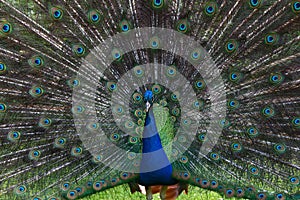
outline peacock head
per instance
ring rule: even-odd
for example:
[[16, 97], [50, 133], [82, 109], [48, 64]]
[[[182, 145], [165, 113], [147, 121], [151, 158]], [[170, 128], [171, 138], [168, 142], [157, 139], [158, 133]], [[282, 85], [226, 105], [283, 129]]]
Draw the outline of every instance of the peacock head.
[[147, 112], [148, 112], [153, 103], [153, 92], [150, 90], [146, 90], [146, 92], [144, 94], [144, 100], [146, 103], [146, 108]]

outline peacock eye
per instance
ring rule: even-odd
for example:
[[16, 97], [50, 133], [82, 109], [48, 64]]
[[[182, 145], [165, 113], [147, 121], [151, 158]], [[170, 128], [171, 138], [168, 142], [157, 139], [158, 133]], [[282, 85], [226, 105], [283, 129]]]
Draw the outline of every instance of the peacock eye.
[[21, 135], [22, 134], [18, 131], [10, 131], [7, 136], [7, 139], [11, 142], [16, 142], [20, 139]]
[[162, 9], [165, 5], [167, 1], [163, 0], [152, 0], [151, 3], [152, 8], [158, 10]]
[[258, 0], [250, 0], [250, 3], [254, 6], [256, 6], [258, 4]]
[[233, 110], [239, 108], [240, 103], [238, 103], [240, 102], [234, 99], [229, 99], [227, 102], [227, 107], [231, 110]]
[[116, 91], [117, 89], [117, 84], [114, 82], [107, 82], [106, 86], [109, 91], [112, 92]]
[[286, 152], [286, 146], [283, 144], [275, 144], [274, 147], [275, 152], [278, 154], [282, 154]]
[[171, 99], [174, 101], [178, 101], [179, 99], [179, 93], [177, 92], [173, 92], [175, 93], [171, 94]]
[[225, 192], [229, 195], [230, 195], [234, 192], [230, 189]]
[[0, 32], [0, 37], [2, 33], [2, 35], [7, 35], [11, 33], [12, 31], [12, 27], [11, 23], [8, 22], [4, 19], [1, 20], [0, 18], [0, 29], [1, 27]]
[[153, 85], [152, 88], [152, 92], [155, 94], [159, 94], [161, 91], [162, 90], [160, 86], [158, 85]]
[[157, 47], [157, 42], [155, 41], [153, 41], [152, 44], [153, 47]]
[[76, 193], [74, 191], [70, 191], [69, 193], [71, 197], [75, 196]]
[[216, 2], [212, 1], [210, 1], [207, 3], [206, 4], [204, 8], [204, 13], [208, 16], [213, 16], [215, 14], [218, 7]]
[[40, 65], [41, 63], [41, 59], [36, 59], [35, 62], [35, 64]]
[[5, 34], [6, 33], [10, 31], [10, 25], [8, 24], [4, 24], [2, 28], [2, 30]]
[[134, 102], [137, 103], [143, 102], [142, 101], [143, 98], [142, 95], [138, 93], [134, 93], [132, 97]]
[[300, 182], [298, 177], [290, 177], [289, 180], [289, 184], [293, 186], [298, 186]]
[[164, 2], [161, 0], [154, 0], [154, 4], [157, 6], [159, 6]]
[[99, 23], [102, 19], [103, 17], [98, 10], [90, 10], [87, 15], [88, 17], [89, 22], [93, 24]]
[[14, 192], [18, 195], [22, 195], [23, 194], [27, 191], [27, 189], [25, 185], [22, 185], [18, 186], [14, 188]]
[[8, 24], [4, 24], [2, 27], [2, 31], [4, 34], [8, 34], [11, 33], [12, 29], [11, 30], [11, 25], [7, 23]]
[[71, 109], [73, 114], [81, 114], [85, 112], [85, 107], [84, 107], [80, 105], [75, 105], [71, 108], [73, 109]]
[[7, 108], [7, 107], [4, 103], [0, 103], [0, 114], [2, 112], [6, 112]]
[[54, 17], [57, 18], [59, 18], [61, 15], [61, 11], [57, 10], [54, 12]]
[[234, 44], [232, 43], [228, 43], [227, 46], [227, 50], [229, 51], [233, 51], [234, 49]]
[[204, 133], [202, 133], [198, 135], [199, 142], [200, 141], [202, 142], [206, 140], [205, 139], [206, 134]]
[[280, 193], [278, 194], [276, 194], [276, 198], [279, 199], [283, 199], [284, 195]]
[[298, 1], [296, 1], [292, 3], [292, 8], [293, 12], [298, 13], [300, 12], [300, 2]]
[[241, 77], [241, 73], [237, 72], [232, 72], [230, 73], [229, 74], [229, 81], [234, 82], [232, 83], [236, 83], [240, 81], [242, 76]]
[[49, 118], [40, 118], [39, 122], [39, 126], [45, 128], [51, 127], [49, 126], [52, 124], [52, 120]]
[[236, 40], [230, 40], [226, 43], [225, 48], [228, 53], [231, 53], [237, 50], [238, 44]]
[[131, 144], [136, 144], [138, 142], [138, 138], [136, 137], [131, 137], [130, 136], [129, 141]]
[[17, 132], [13, 132], [13, 136], [14, 138], [18, 138], [19, 137], [19, 133]]
[[179, 27], [180, 30], [183, 31], [186, 29], [186, 25], [184, 24], [180, 24]]
[[34, 68], [39, 68], [44, 65], [44, 59], [40, 56], [32, 56], [28, 61], [29, 65]]
[[34, 161], [38, 160], [41, 155], [40, 151], [36, 150], [31, 150], [29, 153], [29, 159], [32, 160], [36, 160]]
[[260, 7], [261, 7], [261, 6], [263, 2], [263, 0], [249, 0], [249, 4], [252, 9], [256, 9]]
[[277, 33], [273, 32], [268, 34], [265, 36], [265, 44], [269, 45], [273, 45], [276, 44], [279, 39], [279, 35]]
[[197, 48], [195, 49], [191, 52], [191, 53], [190, 57], [193, 63], [198, 64], [196, 61], [198, 61], [203, 58], [204, 52], [203, 54], [203, 49], [201, 48]]
[[293, 126], [297, 128], [299, 128], [300, 126], [300, 118], [294, 118], [292, 121]]
[[83, 48], [82, 47], [78, 47], [80, 48], [77, 48], [77, 51], [80, 55], [83, 51]]
[[270, 82], [271, 83], [275, 85], [279, 85], [278, 84], [283, 82], [284, 78], [284, 76], [280, 73], [272, 73], [270, 76], [269, 80]]
[[206, 7], [206, 11], [208, 14], [212, 14], [214, 12], [214, 8], [212, 6], [208, 6]]
[[199, 54], [196, 52], [195, 52], [192, 54], [193, 58], [196, 58], [194, 59], [198, 58]]
[[41, 96], [45, 93], [44, 92], [43, 88], [42, 88], [38, 86], [34, 86], [29, 90], [29, 94], [33, 97], [36, 98]]
[[92, 14], [92, 19], [94, 22], [98, 20], [99, 18], [99, 16], [95, 14], [93, 16]]
[[79, 81], [77, 80], [73, 80], [72, 83], [73, 86], [78, 86], [79, 85]]
[[123, 25], [122, 27], [122, 31], [124, 31], [124, 32], [128, 31], [128, 25]]
[[112, 135], [111, 133], [110, 139], [115, 142], [119, 140], [120, 139], [120, 135], [117, 133], [113, 133]]
[[97, 188], [101, 186], [101, 183], [97, 182], [95, 185]]
[[80, 147], [72, 147], [71, 151], [71, 155], [76, 157], [80, 156], [83, 152], [83, 149]]
[[182, 33], [186, 33], [188, 31], [189, 27], [189, 23], [187, 19], [182, 19], [178, 21], [176, 27], [177, 31], [178, 31]]
[[57, 7], [52, 7], [51, 9], [50, 7], [50, 12], [51, 16], [54, 20], [58, 20], [62, 19], [63, 16], [63, 12], [61, 8]]
[[82, 192], [82, 189], [78, 187], [75, 189], [78, 193]]
[[196, 89], [201, 90], [203, 90], [206, 86], [205, 82], [203, 81], [205, 80], [199, 80], [195, 82], [195, 85]]
[[275, 113], [275, 111], [270, 107], [267, 107], [263, 108], [262, 112], [263, 116], [265, 116], [267, 118], [273, 117]]
[[273, 42], [274, 41], [274, 37], [270, 35], [267, 36], [267, 41], [269, 42]]
[[4, 68], [4, 64], [0, 64], [0, 70], [3, 70]]
[[259, 199], [263, 199], [265, 196], [265, 194], [261, 193], [259, 193], [258, 196]]
[[81, 57], [85, 55], [86, 50], [84, 46], [80, 44], [76, 44], [72, 46], [72, 50], [74, 54], [75, 55], [79, 57]]
[[125, 20], [122, 20], [119, 25], [122, 32], [124, 32], [124, 33], [129, 31], [130, 30], [130, 26], [129, 21]]
[[242, 151], [242, 147], [243, 148], [241, 144], [239, 143], [234, 142], [234, 143], [231, 144], [231, 149], [232, 151], [237, 153]]

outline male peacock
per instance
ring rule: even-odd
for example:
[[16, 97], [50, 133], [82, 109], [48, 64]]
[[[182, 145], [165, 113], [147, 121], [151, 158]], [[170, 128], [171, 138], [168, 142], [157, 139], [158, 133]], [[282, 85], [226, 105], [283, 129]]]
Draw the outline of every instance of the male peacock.
[[152, 199], [153, 186], [158, 186], [161, 199], [170, 199], [167, 194], [168, 188], [175, 187], [177, 196], [191, 185], [220, 193], [228, 198], [232, 197], [254, 199], [300, 199], [300, 16], [300, 0], [185, 0], [85, 0], [81, 1], [55, 0], [0, 0], [0, 199], [52, 200], [77, 199], [123, 184], [129, 184], [131, 192], [140, 191], [139, 185], [146, 186], [147, 200]]

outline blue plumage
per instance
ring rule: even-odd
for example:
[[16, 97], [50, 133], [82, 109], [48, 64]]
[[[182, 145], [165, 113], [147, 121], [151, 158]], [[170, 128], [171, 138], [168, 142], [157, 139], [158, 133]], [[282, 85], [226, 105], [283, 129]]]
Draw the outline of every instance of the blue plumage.
[[140, 184], [145, 186], [158, 185], [172, 185], [179, 182], [172, 178], [172, 166], [162, 146], [160, 137], [156, 126], [155, 119], [153, 112], [153, 108], [152, 105], [146, 115], [146, 117], [142, 141], [143, 147], [142, 151], [143, 153], [140, 169], [141, 172], [139, 182]]

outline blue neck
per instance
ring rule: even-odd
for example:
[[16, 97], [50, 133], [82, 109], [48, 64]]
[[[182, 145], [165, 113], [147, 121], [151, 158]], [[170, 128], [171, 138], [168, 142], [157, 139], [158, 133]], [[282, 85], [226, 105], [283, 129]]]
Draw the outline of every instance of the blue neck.
[[178, 182], [170, 176], [172, 176], [172, 167], [164, 150], [163, 149], [159, 135], [157, 130], [154, 116], [152, 106], [147, 113], [145, 123], [142, 142], [143, 142], [143, 147], [142, 152], [143, 152], [141, 164], [140, 169], [140, 179], [139, 183], [144, 186], [159, 185], [172, 185]]

